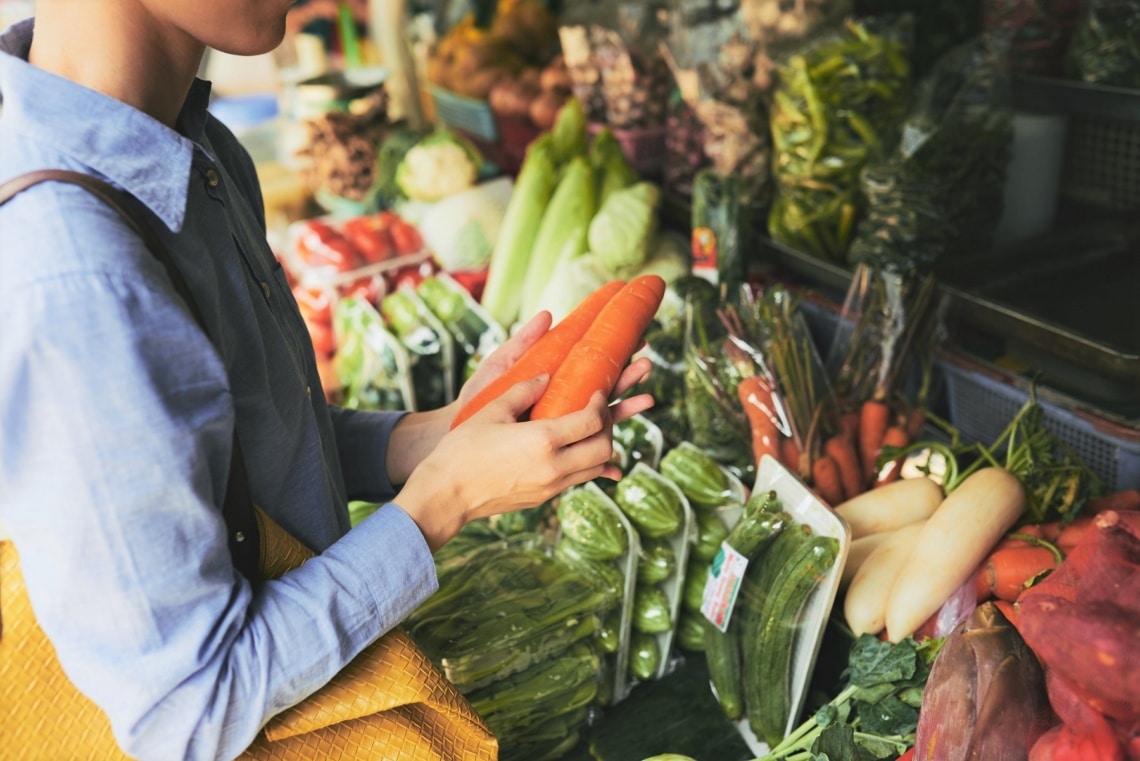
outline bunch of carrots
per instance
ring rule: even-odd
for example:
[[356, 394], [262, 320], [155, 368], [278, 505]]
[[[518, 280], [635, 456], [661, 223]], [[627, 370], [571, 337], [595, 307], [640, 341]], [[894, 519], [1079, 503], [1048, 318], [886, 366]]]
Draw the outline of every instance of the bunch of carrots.
[[[925, 421], [924, 408], [932, 375], [933, 357], [932, 346], [936, 320], [934, 279], [914, 271], [864, 265], [858, 267], [843, 308], [839, 330], [828, 359], [829, 374], [839, 406], [838, 427], [823, 443], [823, 453], [813, 475], [819, 495], [833, 505], [899, 478], [902, 457], [882, 461], [885, 451], [902, 450], [919, 440]], [[901, 391], [909, 372], [916, 367], [920, 369], [918, 391], [910, 401]]]
[[585, 408], [593, 394], [599, 391], [611, 394], [623, 369], [640, 345], [645, 331], [657, 311], [665, 291], [665, 281], [657, 275], [642, 275], [630, 281], [614, 280], [599, 287], [528, 349], [511, 367], [472, 399], [457, 413], [451, 424], [452, 429], [462, 423], [517, 383], [547, 374], [551, 376], [546, 391], [530, 411], [531, 420], [557, 417]]
[[741, 298], [741, 309], [726, 308], [719, 314], [730, 335], [724, 349], [734, 359], [742, 379], [737, 388], [737, 399], [749, 422], [753, 455], [757, 464], [764, 455], [772, 456], [814, 488], [823, 500], [833, 507], [875, 486], [898, 480], [902, 458], [879, 462], [885, 451], [902, 450], [918, 439], [925, 421], [925, 414], [897, 399], [887, 401], [885, 390], [842, 412], [795, 300], [787, 290], [777, 286], [761, 295]]

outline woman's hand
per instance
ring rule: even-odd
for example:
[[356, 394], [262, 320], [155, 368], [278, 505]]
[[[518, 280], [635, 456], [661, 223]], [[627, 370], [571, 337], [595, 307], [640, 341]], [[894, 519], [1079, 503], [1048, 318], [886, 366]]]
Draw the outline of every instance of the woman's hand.
[[[550, 379], [545, 377], [519, 383], [441, 439], [432, 453], [414, 470], [395, 500], [418, 524], [434, 552], [471, 520], [539, 505], [567, 488], [600, 477], [619, 479], [622, 472], [610, 462], [613, 454], [612, 433], [615, 414], [632, 415], [652, 406], [652, 398], [643, 394], [611, 406], [602, 393], [595, 394], [586, 409], [554, 419], [518, 422], [520, 417], [538, 400]], [[632, 365], [626, 383], [633, 383], [645, 373]]]

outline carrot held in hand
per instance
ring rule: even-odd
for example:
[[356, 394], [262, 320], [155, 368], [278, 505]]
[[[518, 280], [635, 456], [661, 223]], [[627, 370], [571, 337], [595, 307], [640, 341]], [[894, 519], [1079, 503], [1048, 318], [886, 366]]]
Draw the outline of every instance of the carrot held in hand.
[[[837, 466], [846, 500], [864, 492], [864, 481], [858, 455], [852, 440], [848, 439], [842, 432], [827, 439], [824, 444], [824, 452], [834, 460]], [[832, 503], [833, 507], [839, 503]]]
[[480, 410], [518, 382], [529, 380], [545, 373], [552, 375], [567, 357], [574, 346], [584, 335], [603, 308], [625, 285], [625, 281], [615, 280], [602, 285], [585, 298], [575, 309], [539, 339], [506, 371], [481, 391], [457, 413], [451, 424], [454, 428]]
[[531, 411], [531, 420], [557, 417], [584, 409], [595, 392], [601, 391], [608, 395], [612, 393], [623, 369], [640, 343], [644, 332], [653, 318], [664, 295], [666, 284], [658, 275], [642, 275], [625, 284], [602, 309], [583, 337], [575, 344], [559, 368], [554, 371], [547, 389]]
[[882, 447], [885, 434], [889, 425], [889, 417], [890, 411], [888, 405], [884, 402], [872, 400], [867, 400], [861, 405], [858, 432], [858, 450], [863, 469], [865, 481], [869, 483], [873, 481], [875, 474], [875, 464]]

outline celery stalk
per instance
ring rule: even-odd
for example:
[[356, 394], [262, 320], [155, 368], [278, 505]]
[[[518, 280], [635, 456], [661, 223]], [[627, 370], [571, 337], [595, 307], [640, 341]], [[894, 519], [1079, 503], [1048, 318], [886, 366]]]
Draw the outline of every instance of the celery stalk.
[[517, 319], [522, 301], [522, 291], [532, 249], [546, 208], [555, 189], [556, 179], [552, 142], [548, 133], [536, 139], [529, 147], [502, 221], [499, 236], [490, 259], [487, 279], [481, 303], [491, 316], [508, 330]]
[[587, 249], [587, 234], [590, 223], [597, 210], [595, 194], [595, 174], [586, 157], [580, 156], [571, 160], [544, 213], [531, 251], [521, 298], [520, 320], [526, 321], [542, 308], [542, 297], [553, 272], [560, 261], [581, 256]]

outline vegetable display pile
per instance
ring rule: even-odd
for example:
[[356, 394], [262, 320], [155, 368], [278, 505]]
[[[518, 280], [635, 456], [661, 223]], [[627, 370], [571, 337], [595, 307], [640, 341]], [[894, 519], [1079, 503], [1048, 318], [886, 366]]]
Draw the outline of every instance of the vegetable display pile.
[[621, 146], [607, 128], [588, 140], [584, 108], [574, 97], [561, 108], [552, 129], [530, 142], [490, 260], [481, 304], [506, 329], [545, 309], [559, 322], [588, 295], [612, 279], [633, 280], [642, 275], [655, 274], [669, 283], [688, 272], [687, 252], [671, 240], [675, 237], [658, 231], [657, 217], [660, 195], [657, 185], [639, 180], [622, 154]]
[[613, 587], [605, 576], [551, 554], [538, 535], [520, 535], [508, 541], [477, 540], [436, 560], [441, 582], [438, 592], [413, 613], [406, 624], [410, 635], [466, 697], [500, 740], [503, 758], [557, 758], [553, 751], [573, 745], [589, 714], [585, 709], [596, 703], [601, 687], [601, 653], [596, 637], [607, 614], [621, 606], [622, 589]]

